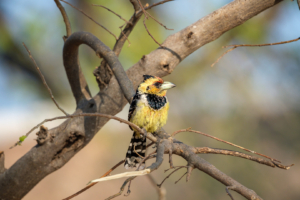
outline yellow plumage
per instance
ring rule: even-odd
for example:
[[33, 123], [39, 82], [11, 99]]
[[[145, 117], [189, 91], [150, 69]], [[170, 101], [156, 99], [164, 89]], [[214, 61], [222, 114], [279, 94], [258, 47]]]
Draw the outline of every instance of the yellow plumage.
[[[154, 109], [148, 106], [143, 102], [138, 102], [137, 107], [132, 116], [133, 116], [130, 121], [135, 124], [141, 128], [143, 128], [148, 132], [152, 133], [158, 130], [164, 125], [166, 124], [168, 116], [169, 105], [168, 101], [165, 106], [162, 108], [158, 110], [154, 110]], [[139, 136], [139, 131], [135, 133]]]
[[[160, 129], [164, 125], [166, 124], [168, 116], [169, 104], [166, 97], [167, 90], [171, 88], [175, 87], [175, 85], [169, 82], [164, 82], [161, 78], [149, 75], [144, 75], [144, 81], [140, 84], [134, 97], [131, 103], [129, 111], [128, 120], [143, 129], [143, 128], [148, 132], [153, 133]], [[134, 132], [133, 136], [131, 139], [128, 150], [126, 154], [125, 165], [124, 163], [125, 168], [131, 168], [136, 166], [141, 160], [145, 156], [146, 148], [146, 137], [141, 137], [139, 132], [130, 127]]]

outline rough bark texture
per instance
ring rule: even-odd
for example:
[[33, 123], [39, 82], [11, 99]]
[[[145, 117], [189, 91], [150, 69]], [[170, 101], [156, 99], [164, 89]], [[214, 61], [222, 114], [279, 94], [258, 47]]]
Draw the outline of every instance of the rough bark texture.
[[[227, 31], [241, 24], [265, 10], [280, 2], [277, 0], [235, 0], [184, 29], [168, 37], [163, 44], [164, 48], [159, 48], [144, 57], [126, 72], [128, 77], [132, 81], [133, 87], [130, 84], [120, 88], [118, 81], [126, 81], [127, 77], [119, 78], [117, 82], [115, 77], [111, 79], [109, 85], [105, 90], [98, 93], [95, 97], [91, 98], [86, 82], [77, 63], [78, 59], [77, 55], [78, 47], [81, 43], [85, 43], [106, 59], [115, 74], [122, 73], [119, 65], [113, 60], [115, 55], [109, 51], [103, 45], [98, 46], [101, 42], [90, 34], [84, 33], [76, 33], [70, 36], [67, 40], [64, 48], [68, 48], [71, 52], [64, 52], [64, 63], [71, 87], [77, 103], [77, 108], [75, 113], [100, 113], [114, 115], [121, 111], [127, 102], [124, 95], [128, 98], [141, 81], [143, 74], [150, 74], [162, 77], [172, 72], [179, 63], [190, 54], [202, 46], [210, 42], [215, 40]], [[21, 199], [40, 181], [47, 176], [64, 165], [80, 150], [87, 145], [97, 132], [101, 129], [108, 119], [96, 117], [80, 117], [67, 120], [59, 126], [48, 131], [48, 136], [44, 143], [34, 147], [22, 157], [11, 167], [4, 172], [0, 174], [0, 200], [6, 200]], [[199, 157], [191, 150], [187, 147], [182, 146], [174, 148], [174, 153], [177, 153], [183, 157], [189, 162], [193, 163], [194, 167], [207, 173], [227, 186], [233, 183], [236, 187], [236, 191], [250, 200], [253, 196], [251, 191], [218, 170], [216, 168]], [[181, 148], [184, 153], [175, 151]], [[72, 36], [77, 37], [72, 42]]]

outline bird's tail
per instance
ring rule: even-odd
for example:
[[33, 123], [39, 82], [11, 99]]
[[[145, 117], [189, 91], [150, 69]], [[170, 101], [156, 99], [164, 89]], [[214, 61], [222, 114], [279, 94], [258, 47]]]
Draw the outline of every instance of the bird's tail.
[[[125, 162], [124, 166], [126, 169], [131, 168], [137, 167], [137, 164], [139, 164], [145, 156], [146, 148], [146, 137], [144, 137], [135, 133], [134, 132], [130, 142], [128, 150], [126, 154]], [[144, 169], [145, 165], [145, 163], [144, 161], [141, 165], [140, 169]]]

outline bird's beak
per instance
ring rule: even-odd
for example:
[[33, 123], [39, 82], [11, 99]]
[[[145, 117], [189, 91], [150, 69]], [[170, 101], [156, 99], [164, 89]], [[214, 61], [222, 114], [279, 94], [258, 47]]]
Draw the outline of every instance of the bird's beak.
[[170, 82], [165, 81], [161, 86], [161, 88], [160, 86], [161, 90], [166, 90], [176, 87], [176, 85]]

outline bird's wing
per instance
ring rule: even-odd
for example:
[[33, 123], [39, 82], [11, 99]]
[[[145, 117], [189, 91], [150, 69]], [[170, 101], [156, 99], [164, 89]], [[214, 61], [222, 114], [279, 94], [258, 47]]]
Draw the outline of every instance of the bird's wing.
[[[137, 104], [140, 99], [141, 95], [138, 93], [137, 92], [134, 96], [132, 101], [130, 105], [128, 116], [128, 121], [131, 121], [132, 114], [133, 114], [137, 106]], [[130, 129], [132, 130], [131, 126]]]

